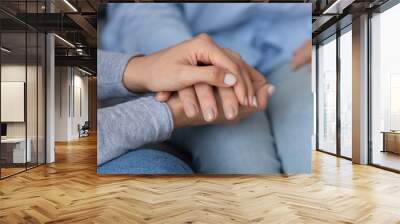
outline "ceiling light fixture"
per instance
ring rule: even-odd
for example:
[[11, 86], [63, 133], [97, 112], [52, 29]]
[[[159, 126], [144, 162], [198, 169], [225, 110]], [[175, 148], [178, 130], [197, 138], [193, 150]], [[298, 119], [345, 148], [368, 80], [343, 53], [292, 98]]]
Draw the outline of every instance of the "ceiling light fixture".
[[10, 53], [12, 51], [4, 47], [1, 47], [1, 49], [0, 47], [1, 51], [3, 51], [7, 53]]
[[91, 76], [93, 75], [89, 72], [85, 70], [78, 67], [78, 71], [79, 70], [84, 73], [90, 76]]
[[58, 38], [58, 39], [62, 41], [66, 44], [73, 48], [76, 48], [75, 45], [65, 39], [60, 36], [56, 34], [53, 35]]
[[342, 14], [344, 9], [354, 2], [356, 0], [337, 0], [325, 10], [324, 11], [322, 14], [326, 15], [327, 14]]
[[65, 4], [67, 4], [74, 12], [78, 12], [78, 10], [67, 0], [63, 0]]

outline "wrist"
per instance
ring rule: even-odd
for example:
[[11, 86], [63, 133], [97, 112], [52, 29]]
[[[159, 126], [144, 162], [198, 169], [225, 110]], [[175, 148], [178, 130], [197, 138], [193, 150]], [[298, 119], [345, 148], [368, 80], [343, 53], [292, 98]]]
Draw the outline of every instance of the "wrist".
[[145, 84], [145, 78], [145, 73], [144, 69], [145, 67], [144, 62], [145, 64], [145, 60], [144, 56], [136, 56], [129, 60], [129, 61], [126, 66], [123, 76], [122, 82], [125, 87], [132, 92], [144, 92], [148, 91]]
[[185, 114], [183, 107], [184, 106], [180, 103], [179, 99], [171, 98], [166, 103], [168, 106], [171, 112], [172, 117], [174, 125], [174, 128], [178, 128], [187, 126], [190, 124], [189, 120]]

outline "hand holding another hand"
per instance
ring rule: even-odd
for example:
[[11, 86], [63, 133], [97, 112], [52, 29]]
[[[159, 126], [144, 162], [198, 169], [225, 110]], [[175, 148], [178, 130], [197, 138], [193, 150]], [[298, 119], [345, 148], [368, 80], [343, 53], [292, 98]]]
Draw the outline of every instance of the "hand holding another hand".
[[194, 38], [147, 56], [136, 57], [129, 62], [124, 72], [123, 83], [128, 89], [134, 92], [158, 92], [156, 99], [169, 105], [173, 114], [175, 127], [189, 125], [226, 122], [240, 119], [253, 112], [265, 109], [268, 101], [268, 97], [273, 93], [274, 89], [272, 85], [267, 84], [265, 77], [245, 62], [239, 54], [229, 49], [221, 49], [207, 34], [200, 34]]
[[[166, 102], [170, 108], [173, 116], [174, 123], [174, 127], [177, 128], [188, 126], [204, 125], [209, 124], [234, 123], [248, 116], [252, 113], [265, 110], [267, 103], [267, 99], [270, 95], [268, 85], [263, 85], [256, 89], [257, 94], [257, 99], [260, 104], [256, 107], [243, 106], [239, 106], [237, 114], [235, 118], [231, 119], [227, 119], [223, 113], [219, 113], [214, 120], [210, 122], [205, 120], [202, 115], [203, 114], [198, 113], [194, 116], [190, 117], [186, 116], [183, 103], [179, 98], [178, 93], [174, 93]], [[221, 111], [224, 110], [223, 107], [222, 99], [219, 95], [216, 99], [217, 110]], [[219, 93], [217, 93], [215, 89], [216, 96]]]
[[[214, 87], [204, 83], [199, 83], [178, 91], [173, 98], [180, 98], [180, 107], [183, 107], [184, 114], [180, 114], [188, 118], [178, 118], [175, 120], [191, 120], [192, 117], [192, 123], [199, 123], [203, 124], [208, 123], [218, 123], [241, 119], [253, 112], [263, 110], [266, 108], [268, 101], [268, 97], [272, 95], [274, 91], [274, 86], [267, 84], [265, 77], [263, 76], [256, 70], [243, 61], [238, 53], [228, 49], [223, 49], [226, 54], [236, 63], [240, 66], [240, 71], [249, 78], [251, 89], [255, 94], [248, 102], [245, 106], [240, 105], [231, 87]], [[176, 99], [172, 99], [168, 100], [172, 92], [162, 92], [157, 94], [156, 98], [160, 101], [166, 101], [172, 106], [174, 106]], [[200, 112], [203, 116], [201, 122], [197, 122], [200, 117], [201, 119]]]
[[242, 74], [239, 66], [206, 34], [201, 34], [196, 37], [171, 47], [146, 56], [133, 58], [128, 64], [124, 73], [123, 82], [126, 87], [133, 92], [144, 92], [177, 91], [198, 83], [206, 83], [213, 86], [224, 87], [233, 87], [236, 96], [239, 102], [244, 106], [247, 100], [255, 95], [249, 82], [249, 78]]

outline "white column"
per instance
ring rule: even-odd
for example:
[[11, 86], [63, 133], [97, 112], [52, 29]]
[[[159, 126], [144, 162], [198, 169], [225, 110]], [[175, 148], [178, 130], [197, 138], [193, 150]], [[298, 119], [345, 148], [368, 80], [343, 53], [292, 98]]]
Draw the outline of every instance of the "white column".
[[47, 117], [46, 118], [46, 142], [47, 146], [46, 151], [46, 163], [51, 163], [55, 161], [54, 135], [55, 131], [55, 54], [54, 34], [47, 34], [46, 40], [47, 50], [46, 54], [47, 60], [46, 75], [46, 106], [47, 104], [46, 113]]
[[[55, 126], [55, 43], [53, 34], [50, 33], [46, 35], [46, 97], [46, 163], [50, 163], [55, 162], [55, 146], [54, 142]], [[46, 8], [47, 6], [47, 12], [54, 12], [54, 7], [51, 1], [47, 1]]]
[[368, 164], [368, 15], [361, 15], [361, 16], [353, 20], [352, 29], [352, 60], [353, 64], [352, 68], [353, 72], [352, 89], [352, 96], [353, 94], [352, 105], [352, 162], [360, 164]]

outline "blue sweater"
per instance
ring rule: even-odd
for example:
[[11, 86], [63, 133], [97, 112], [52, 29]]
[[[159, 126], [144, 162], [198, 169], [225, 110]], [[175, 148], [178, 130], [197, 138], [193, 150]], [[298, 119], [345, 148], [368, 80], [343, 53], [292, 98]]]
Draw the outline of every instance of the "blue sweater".
[[219, 45], [226, 48], [230, 48], [240, 53], [249, 64], [265, 73], [270, 69], [283, 62], [291, 59], [294, 51], [305, 41], [311, 38], [312, 17], [311, 3], [187, 3], [180, 4], [166, 3], [110, 3], [107, 8], [108, 16], [107, 22], [101, 33], [101, 47], [107, 50], [127, 53], [140, 52], [144, 54], [148, 54], [178, 43], [200, 33], [206, 33], [212, 36]]

